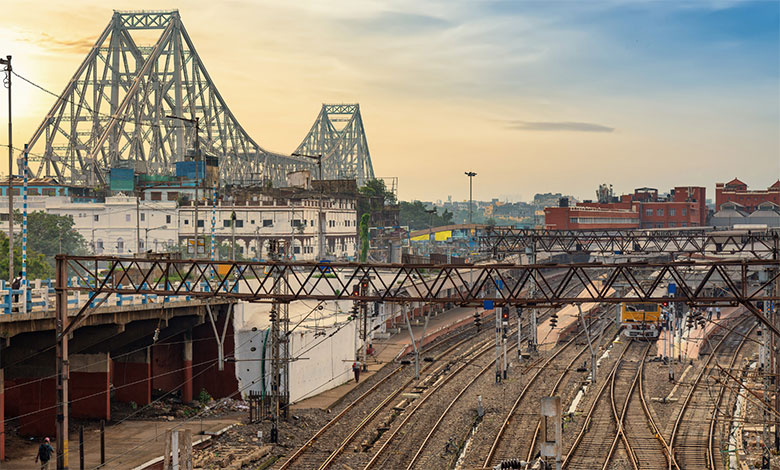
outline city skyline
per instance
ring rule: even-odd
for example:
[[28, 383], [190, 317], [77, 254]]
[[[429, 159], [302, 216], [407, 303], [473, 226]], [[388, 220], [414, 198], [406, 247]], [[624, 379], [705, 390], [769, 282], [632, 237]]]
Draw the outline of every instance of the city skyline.
[[[559, 192], [590, 200], [599, 183], [613, 183], [616, 193], [626, 193], [641, 185], [667, 189], [677, 185], [701, 185], [713, 193], [715, 183], [738, 177], [753, 188], [766, 188], [780, 177], [779, 3], [773, 2], [604, 2], [594, 4], [526, 2], [399, 2], [387, 5], [376, 2], [314, 2], [303, 5], [281, 5], [274, 2], [194, 2], [179, 8], [184, 23], [214, 81], [237, 118], [259, 144], [274, 151], [291, 153], [307, 130], [322, 102], [360, 102], [376, 175], [399, 177], [399, 196], [405, 200], [464, 200], [469, 196], [464, 170], [475, 170], [474, 199], [531, 200], [534, 193]], [[112, 10], [89, 0], [62, 7], [18, 1], [7, 6], [17, 26], [0, 27], [1, 55], [11, 54], [17, 73], [59, 94], [110, 18]], [[14, 80], [14, 146], [22, 147], [56, 98], [18, 79]], [[174, 9], [174, 3], [138, 2], [133, 8]], [[6, 96], [0, 93], [0, 115], [5, 128]], [[426, 180], [436, 174], [436, 186]]]

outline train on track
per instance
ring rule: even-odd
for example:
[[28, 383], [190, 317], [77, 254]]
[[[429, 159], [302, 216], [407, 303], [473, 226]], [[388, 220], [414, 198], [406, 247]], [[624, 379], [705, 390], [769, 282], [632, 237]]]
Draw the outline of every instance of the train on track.
[[632, 338], [636, 338], [655, 339], [659, 336], [663, 319], [662, 309], [660, 304], [651, 302], [625, 302], [617, 305], [618, 320], [623, 328], [623, 335]]

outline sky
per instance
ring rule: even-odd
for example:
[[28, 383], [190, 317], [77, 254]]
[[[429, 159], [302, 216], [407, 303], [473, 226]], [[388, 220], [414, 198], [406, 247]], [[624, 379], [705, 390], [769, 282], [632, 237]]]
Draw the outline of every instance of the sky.
[[[468, 171], [474, 171], [474, 199], [530, 200], [539, 192], [560, 192], [591, 200], [599, 183], [611, 183], [618, 194], [648, 185], [664, 191], [678, 185], [706, 186], [708, 198], [714, 198], [714, 184], [738, 177], [752, 188], [764, 189], [780, 177], [780, 1], [755, 2], [720, 0], [674, 1], [611, 0], [579, 1], [406, 0], [222, 1], [189, 0], [185, 2], [77, 0], [62, 2], [5, 0], [0, 28], [0, 57], [11, 53], [15, 71], [51, 91], [61, 92], [116, 9], [179, 9], [183, 23], [215, 84], [239, 122], [264, 149], [292, 153], [311, 126], [322, 103], [359, 102], [376, 176], [399, 177], [399, 197], [406, 200], [468, 199]], [[56, 98], [17, 79], [14, 83], [14, 147], [19, 147], [29, 139]], [[0, 143], [7, 144], [7, 100], [4, 89], [0, 95]], [[4, 154], [0, 168], [8, 168]]]

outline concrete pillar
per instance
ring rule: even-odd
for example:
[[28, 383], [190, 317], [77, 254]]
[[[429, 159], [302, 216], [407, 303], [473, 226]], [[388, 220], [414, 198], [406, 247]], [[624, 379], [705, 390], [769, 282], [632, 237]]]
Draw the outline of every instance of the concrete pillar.
[[70, 384], [69, 388], [71, 417], [78, 418], [104, 419], [110, 422], [110, 393], [111, 361], [108, 353], [99, 353], [95, 354], [78, 354], [70, 355]]
[[8, 398], [8, 417], [18, 416], [19, 434], [23, 436], [33, 436], [37, 437], [52, 436], [56, 433], [55, 423], [56, 417], [56, 382], [54, 378], [43, 378], [25, 377], [7, 381], [8, 388], [5, 392]]
[[115, 397], [118, 401], [127, 403], [134, 402], [139, 405], [145, 405], [151, 403], [151, 391], [152, 387], [151, 372], [150, 348], [127, 355], [122, 355], [113, 360], [112, 365], [112, 374], [115, 391]]
[[184, 333], [183, 352], [184, 381], [182, 389], [182, 401], [187, 404], [193, 400], [193, 383], [192, 381], [193, 377], [192, 366], [193, 362], [192, 337], [192, 331], [190, 330]]

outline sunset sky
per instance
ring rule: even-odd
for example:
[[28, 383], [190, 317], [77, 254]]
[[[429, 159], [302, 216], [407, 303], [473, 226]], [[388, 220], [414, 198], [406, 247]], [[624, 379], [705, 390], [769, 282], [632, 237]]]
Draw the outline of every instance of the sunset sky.
[[[753, 188], [765, 188], [780, 177], [780, 2], [776, 1], [525, 1], [379, 1], [375, 0], [122, 2], [90, 1], [3, 1], [3, 21], [0, 25], [0, 57], [11, 53], [16, 72], [59, 94], [116, 9], [179, 9], [182, 20], [213, 80], [235, 115], [256, 141], [269, 150], [291, 153], [311, 126], [323, 102], [360, 102], [376, 175], [399, 177], [401, 199], [468, 199], [467, 170], [476, 171], [474, 198], [531, 199], [536, 192], [560, 192], [591, 199], [599, 183], [612, 183], [619, 194], [646, 185], [665, 191], [676, 185], [706, 185], [708, 197], [714, 198], [714, 184], [738, 177]], [[17, 79], [14, 83], [14, 145], [20, 147], [29, 139], [55, 98]], [[0, 142], [7, 144], [6, 90], [0, 94]], [[6, 153], [2, 150], [1, 171], [7, 171]]]

